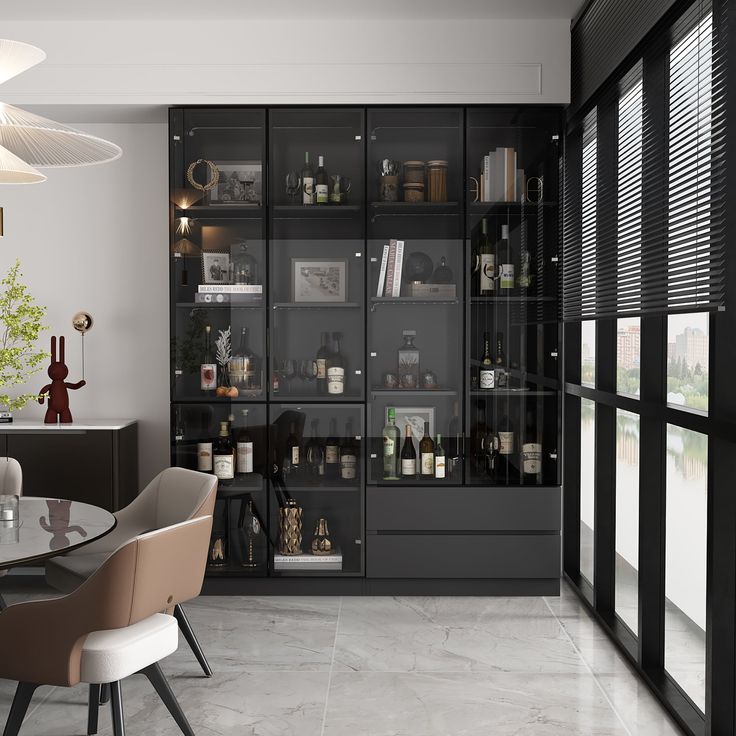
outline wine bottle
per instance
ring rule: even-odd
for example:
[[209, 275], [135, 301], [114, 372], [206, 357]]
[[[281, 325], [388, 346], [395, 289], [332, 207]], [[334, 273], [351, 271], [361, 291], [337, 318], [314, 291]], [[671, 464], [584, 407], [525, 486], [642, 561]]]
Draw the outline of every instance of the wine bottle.
[[488, 233], [488, 225], [487, 221], [484, 217], [481, 221], [481, 233], [479, 237], [479, 244], [478, 248], [479, 258], [479, 292], [480, 296], [488, 296], [492, 295], [495, 289], [495, 257]]
[[434, 454], [435, 446], [430, 434], [429, 427], [429, 421], [424, 421], [424, 434], [419, 444], [420, 458], [420, 472], [422, 476], [434, 476], [435, 469], [434, 466]]
[[238, 346], [229, 362], [228, 368], [230, 376], [231, 385], [241, 389], [250, 389], [259, 387], [260, 381], [256, 381], [255, 376], [255, 357], [249, 346], [248, 339], [248, 328], [242, 327]]
[[220, 424], [220, 429], [219, 436], [213, 448], [213, 463], [214, 473], [217, 478], [222, 481], [232, 480], [234, 477], [234, 451], [230, 436], [229, 422], [223, 420]]
[[486, 390], [495, 388], [495, 375], [493, 361], [491, 357], [490, 342], [490, 332], [484, 332], [483, 339], [483, 352], [480, 363], [478, 384], [480, 389]]
[[205, 346], [200, 367], [200, 382], [201, 390], [208, 392], [213, 391], [217, 386], [217, 365], [212, 351], [211, 338], [211, 325], [205, 325]]
[[499, 440], [498, 435], [493, 432], [490, 426], [484, 425], [480, 443], [482, 450], [482, 465], [479, 471], [488, 475], [495, 479], [499, 476]]
[[535, 424], [534, 412], [530, 410], [527, 414], [525, 434], [525, 439], [521, 449], [522, 471], [527, 481], [534, 481], [536, 476], [537, 482], [541, 482], [542, 464], [542, 444], [538, 441], [537, 428]]
[[199, 472], [210, 473], [213, 471], [213, 443], [210, 441], [205, 441], [197, 443], [197, 468]]
[[505, 388], [508, 384], [508, 374], [505, 367], [506, 359], [503, 342], [503, 332], [497, 332], [496, 339], [496, 353], [494, 361], [495, 365], [495, 384], [497, 388]]
[[499, 245], [499, 256], [500, 260], [499, 273], [499, 288], [502, 294], [507, 295], [512, 293], [515, 285], [514, 265], [512, 259], [509, 238], [509, 228], [507, 224], [501, 225], [501, 239]]
[[518, 288], [525, 289], [532, 285], [533, 277], [531, 271], [531, 254], [526, 246], [522, 246], [520, 253], [520, 264], [519, 275], [517, 279]]
[[295, 422], [291, 422], [289, 434], [286, 441], [286, 452], [284, 462], [284, 470], [296, 476], [299, 472], [301, 464], [301, 450], [299, 441], [296, 434], [296, 427]]
[[340, 351], [340, 333], [333, 333], [333, 349], [326, 362], [326, 369], [328, 390], [328, 394], [333, 395], [342, 395], [345, 389], [346, 363]]
[[336, 418], [330, 420], [329, 434], [325, 443], [325, 475], [333, 479], [338, 477], [339, 473], [339, 441], [337, 437], [337, 427]]
[[301, 173], [303, 198], [303, 205], [314, 205], [316, 200], [315, 193], [315, 184], [314, 173], [309, 161], [309, 153], [305, 152], [305, 163]]
[[417, 457], [413, 442], [411, 425], [407, 423], [405, 431], [405, 438], [401, 453], [401, 472], [402, 476], [412, 478], [416, 477], [416, 461]]
[[185, 428], [184, 423], [182, 419], [182, 411], [181, 407], [177, 407], [175, 414], [175, 421], [174, 432], [175, 440], [178, 441], [184, 440], [185, 434]]
[[453, 402], [453, 414], [449, 424], [449, 435], [447, 439], [447, 467], [446, 471], [448, 476], [453, 476], [456, 470], [460, 468], [460, 458], [462, 438], [459, 414], [459, 401]]
[[352, 425], [352, 420], [348, 420], [346, 424], [345, 438], [340, 450], [340, 476], [342, 480], [354, 480], [357, 476], [357, 455], [354, 443], [354, 439]]
[[327, 370], [326, 363], [330, 354], [329, 341], [329, 332], [321, 332], [321, 344], [316, 355], [316, 362], [317, 370], [316, 383], [317, 393], [323, 395], [328, 393], [327, 386]]
[[437, 435], [434, 452], [434, 476], [438, 479], [444, 479], [446, 476], [446, 458], [445, 451], [442, 445], [442, 438], [440, 434]]
[[306, 465], [308, 473], [312, 476], [317, 477], [324, 473], [324, 463], [323, 450], [319, 440], [319, 420], [316, 418], [311, 421], [312, 432], [311, 436], [305, 446]]
[[236, 472], [239, 474], [248, 474], [253, 472], [254, 447], [253, 440], [247, 427], [249, 410], [241, 409], [242, 419], [242, 425], [238, 430], [236, 440]]
[[396, 413], [395, 408], [391, 407], [388, 410], [388, 418], [387, 423], [382, 432], [383, 442], [383, 480], [399, 480], [399, 459], [400, 433], [395, 424]]
[[316, 205], [325, 205], [329, 204], [329, 182], [328, 175], [324, 167], [324, 156], [318, 156], [318, 166], [315, 178], [315, 187]]
[[515, 450], [515, 435], [513, 425], [508, 414], [504, 414], [498, 425], [498, 461], [497, 476], [500, 481], [508, 481], [508, 477], [512, 469], [511, 458]]

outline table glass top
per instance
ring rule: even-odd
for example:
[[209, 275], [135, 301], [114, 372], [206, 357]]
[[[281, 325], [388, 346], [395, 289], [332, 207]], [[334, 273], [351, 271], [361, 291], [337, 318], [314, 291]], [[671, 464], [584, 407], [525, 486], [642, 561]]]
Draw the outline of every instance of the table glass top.
[[0, 521], [0, 570], [20, 563], [52, 557], [101, 537], [115, 526], [116, 520], [112, 513], [96, 506], [79, 502], [51, 498], [21, 497], [19, 501], [19, 522]]

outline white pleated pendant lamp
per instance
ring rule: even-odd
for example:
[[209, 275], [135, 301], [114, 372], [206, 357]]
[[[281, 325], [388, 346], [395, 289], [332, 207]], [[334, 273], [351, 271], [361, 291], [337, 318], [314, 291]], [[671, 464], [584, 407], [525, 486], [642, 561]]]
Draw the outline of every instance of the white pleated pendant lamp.
[[41, 62], [46, 59], [46, 55], [44, 51], [36, 47], [26, 43], [5, 39], [0, 39], [0, 84], [5, 82]]
[[31, 166], [7, 149], [0, 145], [0, 184], [18, 184], [39, 183], [46, 180], [46, 176]]

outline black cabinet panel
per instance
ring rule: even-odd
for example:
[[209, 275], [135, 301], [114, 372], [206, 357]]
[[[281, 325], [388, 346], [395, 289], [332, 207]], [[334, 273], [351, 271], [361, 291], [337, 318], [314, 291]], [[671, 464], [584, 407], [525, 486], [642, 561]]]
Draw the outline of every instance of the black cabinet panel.
[[367, 538], [367, 576], [378, 578], [530, 578], [535, 579], [560, 577], [560, 535], [514, 535], [454, 534], [450, 535], [416, 534], [370, 534]]

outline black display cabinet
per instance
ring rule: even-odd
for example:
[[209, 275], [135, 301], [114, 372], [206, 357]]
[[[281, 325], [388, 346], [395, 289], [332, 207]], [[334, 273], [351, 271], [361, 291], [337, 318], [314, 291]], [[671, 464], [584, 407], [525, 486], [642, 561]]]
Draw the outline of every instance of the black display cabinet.
[[[326, 107], [180, 108], [171, 110], [171, 210], [172, 464], [208, 470], [207, 452], [221, 475], [208, 571], [208, 591], [554, 593], [559, 588], [559, 331], [557, 306], [559, 138], [562, 110], [549, 107]], [[408, 434], [417, 459], [400, 458]], [[242, 466], [239, 448], [249, 447], [250, 464]]]

